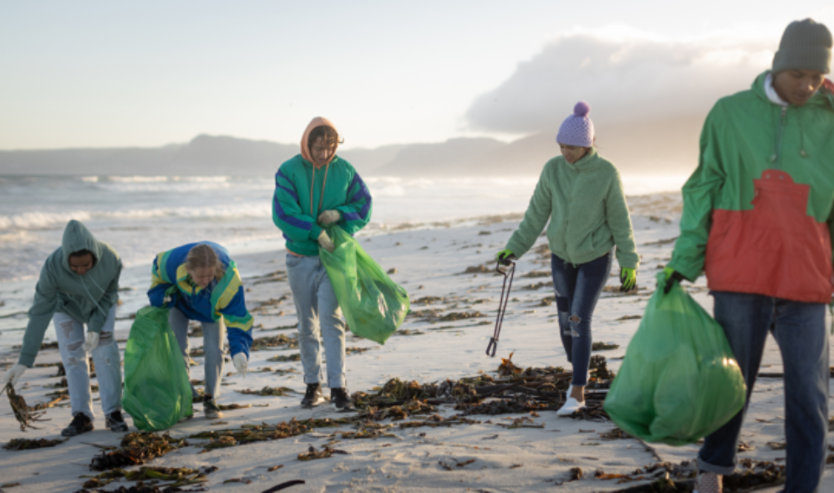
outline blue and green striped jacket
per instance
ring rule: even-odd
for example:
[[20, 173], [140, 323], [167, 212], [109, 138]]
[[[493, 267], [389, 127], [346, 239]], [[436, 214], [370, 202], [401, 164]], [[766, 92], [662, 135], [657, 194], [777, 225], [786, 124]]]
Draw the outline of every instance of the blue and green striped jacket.
[[312, 256], [318, 255], [318, 246], [317, 239], [323, 228], [315, 222], [320, 211], [331, 209], [339, 210], [342, 217], [337, 224], [352, 235], [366, 225], [370, 219], [372, 208], [372, 199], [367, 187], [358, 173], [349, 162], [337, 156], [325, 168], [315, 169], [311, 163], [299, 154], [280, 165], [275, 177], [275, 190], [273, 200], [273, 221], [283, 233], [288, 250], [299, 255]]
[[[231, 355], [243, 352], [248, 356], [252, 340], [251, 331], [253, 324], [253, 319], [246, 307], [241, 278], [235, 263], [230, 257], [226, 249], [220, 245], [209, 241], [203, 241], [184, 245], [158, 254], [153, 261], [152, 270], [152, 283], [148, 295], [151, 305], [159, 307], [165, 306], [166, 293], [172, 293], [170, 305], [180, 310], [188, 319], [204, 322], [216, 322], [222, 317], [225, 322]], [[197, 244], [207, 244], [212, 247], [225, 267], [225, 273], [221, 279], [213, 281], [204, 289], [193, 283], [187, 272], [185, 263], [188, 252]]]

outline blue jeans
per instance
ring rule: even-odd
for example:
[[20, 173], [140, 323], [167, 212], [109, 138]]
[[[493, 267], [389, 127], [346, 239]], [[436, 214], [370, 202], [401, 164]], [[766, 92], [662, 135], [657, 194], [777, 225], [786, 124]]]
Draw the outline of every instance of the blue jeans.
[[[223, 365], [223, 343], [226, 331], [224, 322], [222, 317], [215, 323], [201, 322], [203, 337], [205, 394], [214, 400], [218, 397]], [[190, 379], [188, 328], [189, 319], [178, 309], [172, 307], [169, 312], [169, 323], [175, 335], [181, 350]], [[197, 394], [192, 385], [192, 393], [196, 401]]]
[[[60, 353], [66, 374], [71, 407], [73, 415], [81, 412], [93, 419], [88, 359], [84, 346], [85, 338], [84, 324], [62, 312], [57, 312], [52, 316]], [[105, 415], [121, 409], [122, 381], [120, 355], [114, 335], [115, 305], [109, 312], [100, 332], [99, 345], [91, 351], [98, 382], [102, 409]]]
[[[717, 322], [722, 326], [746, 381], [748, 401], [755, 383], [768, 332], [772, 333], [781, 351], [784, 375], [786, 455], [786, 492], [817, 492], [826, 457], [826, 438], [828, 423], [828, 391], [829, 363], [828, 336], [825, 326], [825, 305], [821, 303], [804, 303], [752, 294], [725, 292], [713, 292], [715, 303], [714, 312]], [[731, 474], [734, 470], [736, 449], [744, 414], [747, 408], [747, 402], [744, 408], [727, 423], [706, 438], [698, 455], [699, 469], [720, 474]]]
[[288, 278], [292, 292], [298, 318], [298, 328], [299, 344], [305, 384], [319, 383], [322, 374], [321, 341], [323, 339], [327, 370], [327, 381], [330, 388], [344, 388], [346, 384], [345, 369], [345, 325], [341, 319], [341, 312], [328, 275], [318, 256], [300, 256], [287, 254], [286, 259]]
[[556, 295], [556, 301], [561, 338], [568, 360], [572, 365], [572, 386], [586, 386], [592, 344], [591, 331], [592, 315], [601, 292], [610, 274], [611, 260], [611, 252], [584, 264], [574, 265], [566, 262], [555, 255], [551, 255], [552, 276]]

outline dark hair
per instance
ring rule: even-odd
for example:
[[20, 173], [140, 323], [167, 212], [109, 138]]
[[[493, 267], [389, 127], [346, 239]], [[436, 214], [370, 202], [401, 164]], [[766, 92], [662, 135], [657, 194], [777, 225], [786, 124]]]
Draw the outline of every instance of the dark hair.
[[325, 144], [330, 145], [336, 145], [341, 143], [338, 133], [333, 127], [326, 125], [321, 125], [312, 129], [308, 138], [308, 149], [311, 153], [313, 145], [319, 137], [323, 138]]
[[97, 261], [95, 254], [91, 251], [87, 249], [83, 249], [70, 253], [67, 258], [76, 257], [81, 257], [85, 255], [90, 255], [92, 259], [93, 265], [95, 265]]

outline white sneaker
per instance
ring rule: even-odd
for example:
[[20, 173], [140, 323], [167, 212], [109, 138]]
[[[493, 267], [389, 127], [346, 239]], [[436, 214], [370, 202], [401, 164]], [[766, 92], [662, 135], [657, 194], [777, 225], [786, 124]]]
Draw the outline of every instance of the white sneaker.
[[[579, 401], [572, 397], [568, 397], [564, 405], [556, 412], [557, 416], [567, 416], [572, 414], [584, 408], [585, 406], [585, 400]], [[569, 386], [566, 395], [570, 396], [572, 390], [572, 386]]]
[[723, 476], [719, 474], [711, 472], [699, 472], [696, 480], [696, 484], [693, 493], [723, 493]]

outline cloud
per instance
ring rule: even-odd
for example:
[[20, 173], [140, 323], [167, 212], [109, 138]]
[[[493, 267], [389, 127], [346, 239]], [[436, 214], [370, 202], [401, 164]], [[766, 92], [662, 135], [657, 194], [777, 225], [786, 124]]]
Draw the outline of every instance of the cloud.
[[466, 113], [465, 119], [472, 130], [522, 134], [555, 128], [568, 115], [577, 101], [584, 100], [591, 104], [593, 121], [619, 122], [705, 115], [717, 98], [749, 87], [756, 75], [770, 66], [773, 40], [705, 39], [689, 42], [642, 38], [631, 36], [619, 39], [585, 34], [566, 35], [548, 45], [531, 60], [519, 64], [515, 72], [500, 86], [476, 99]]

